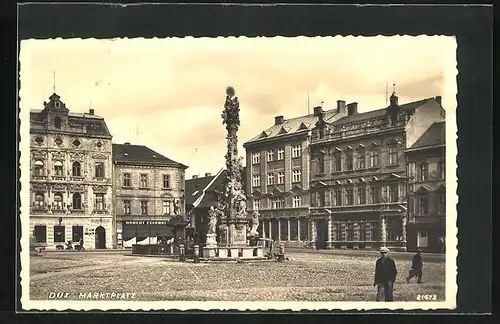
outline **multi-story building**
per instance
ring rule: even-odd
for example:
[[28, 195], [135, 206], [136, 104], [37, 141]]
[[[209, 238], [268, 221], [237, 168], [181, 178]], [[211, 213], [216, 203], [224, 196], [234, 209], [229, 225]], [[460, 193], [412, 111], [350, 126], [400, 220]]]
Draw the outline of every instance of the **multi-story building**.
[[302, 246], [309, 241], [308, 224], [310, 200], [309, 198], [310, 164], [309, 143], [312, 129], [320, 117], [327, 122], [332, 122], [346, 115], [344, 102], [339, 100], [337, 109], [330, 109], [321, 114], [322, 107], [314, 107], [314, 113], [296, 118], [286, 119], [282, 116], [276, 116], [274, 125], [265, 130], [244, 144], [246, 151], [245, 191], [249, 200], [248, 209], [250, 214], [257, 209], [261, 216], [258, 231], [262, 237], [269, 238], [285, 243], [289, 246]]
[[317, 248], [369, 248], [383, 246], [406, 249], [406, 221], [407, 217], [406, 190], [407, 185], [406, 172], [405, 150], [413, 145], [417, 140], [433, 123], [444, 119], [444, 110], [440, 104], [441, 98], [437, 97], [399, 105], [397, 96], [393, 92], [389, 107], [358, 114], [358, 103], [347, 104], [347, 116], [331, 122], [320, 120], [313, 130], [310, 146], [311, 154], [311, 187], [310, 244]]
[[113, 162], [114, 166], [113, 193], [115, 204], [116, 226], [116, 242], [118, 247], [127, 246], [146, 240], [155, 244], [159, 238], [171, 239], [174, 234], [171, 228], [167, 226], [167, 222], [174, 213], [184, 214], [185, 208], [184, 190], [185, 186], [185, 171], [188, 167], [172, 160], [157, 152], [143, 145], [133, 145], [129, 143], [123, 144], [113, 144]]
[[113, 228], [112, 223], [113, 216], [112, 187], [112, 137], [103, 118], [94, 115], [94, 109], [90, 109], [88, 113], [72, 113], [55, 93], [50, 96], [49, 102], [44, 102], [44, 110], [30, 110], [30, 156], [31, 160], [30, 173], [30, 227], [38, 244], [45, 244], [47, 249], [64, 248], [66, 241], [78, 242], [82, 238], [86, 249], [103, 249], [112, 247]]
[[408, 224], [407, 228], [408, 244], [408, 250], [419, 248], [427, 252], [445, 252], [446, 193], [445, 172], [445, 121], [433, 123], [429, 128], [411, 147], [406, 150], [406, 155], [408, 166]]

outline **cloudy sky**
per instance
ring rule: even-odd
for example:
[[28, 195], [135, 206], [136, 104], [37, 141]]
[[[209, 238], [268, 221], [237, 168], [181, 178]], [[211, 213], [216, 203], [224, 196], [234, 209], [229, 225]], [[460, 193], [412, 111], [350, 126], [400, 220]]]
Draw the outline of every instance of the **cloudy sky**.
[[21, 117], [30, 109], [43, 109], [43, 104], [53, 92], [55, 70], [55, 89], [71, 111], [83, 112], [92, 107], [97, 115], [104, 117], [116, 143], [130, 142], [147, 146], [179, 162], [189, 165], [186, 177], [207, 172], [215, 173], [224, 165], [225, 143], [225, 131], [221, 117], [226, 87], [232, 84], [240, 101], [242, 123], [239, 134], [240, 152], [244, 156], [242, 144], [274, 123], [274, 116], [281, 115], [289, 118], [307, 114], [308, 91], [311, 107], [319, 105], [322, 100], [324, 109], [334, 108], [337, 100], [358, 101], [360, 112], [386, 107], [385, 90], [388, 82], [390, 92], [394, 82], [400, 103], [441, 95], [446, 111], [455, 110], [456, 43], [454, 38], [434, 36], [408, 37], [251, 38], [203, 38], [80, 40], [34, 40], [22, 41], [20, 49]]

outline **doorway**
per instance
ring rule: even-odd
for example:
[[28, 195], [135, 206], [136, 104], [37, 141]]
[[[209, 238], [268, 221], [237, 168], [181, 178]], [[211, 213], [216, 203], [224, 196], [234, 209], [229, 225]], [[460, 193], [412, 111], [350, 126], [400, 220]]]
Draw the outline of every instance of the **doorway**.
[[316, 248], [319, 249], [326, 249], [327, 245], [328, 230], [327, 223], [325, 219], [317, 219], [316, 222]]
[[106, 249], [106, 233], [104, 227], [100, 226], [96, 228], [95, 233], [95, 248], [98, 249]]

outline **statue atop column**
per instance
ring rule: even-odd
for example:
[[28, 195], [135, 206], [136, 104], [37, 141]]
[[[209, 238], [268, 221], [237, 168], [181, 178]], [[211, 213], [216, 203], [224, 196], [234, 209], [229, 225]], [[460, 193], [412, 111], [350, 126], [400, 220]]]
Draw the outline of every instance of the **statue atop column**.
[[259, 226], [259, 217], [260, 215], [257, 209], [253, 212], [250, 222], [250, 225], [251, 227], [249, 231], [249, 235], [251, 236], [258, 237], [259, 233], [257, 230]]

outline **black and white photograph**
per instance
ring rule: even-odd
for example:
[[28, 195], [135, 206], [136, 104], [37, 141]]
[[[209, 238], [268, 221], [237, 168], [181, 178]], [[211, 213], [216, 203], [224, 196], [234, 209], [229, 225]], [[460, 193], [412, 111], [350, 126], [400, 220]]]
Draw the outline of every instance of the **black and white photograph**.
[[19, 108], [20, 123], [22, 307], [29, 310], [98, 309], [164, 310], [173, 309], [415, 309], [453, 309], [456, 305], [457, 209], [456, 38], [447, 36], [378, 36], [287, 37], [81, 38], [28, 39], [20, 41], [19, 54], [20, 69]]

